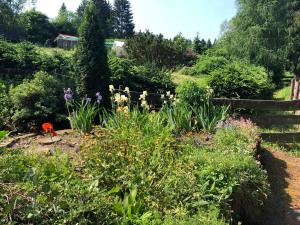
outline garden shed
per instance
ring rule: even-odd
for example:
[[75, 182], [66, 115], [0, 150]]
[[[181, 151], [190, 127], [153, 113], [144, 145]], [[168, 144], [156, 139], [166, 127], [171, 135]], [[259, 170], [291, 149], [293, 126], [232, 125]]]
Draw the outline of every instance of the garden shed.
[[78, 37], [64, 34], [59, 34], [54, 41], [57, 43], [57, 47], [60, 48], [62, 48], [68, 50], [73, 49], [77, 46], [79, 39]]
[[113, 52], [114, 50], [118, 58], [119, 57], [125, 57], [126, 54], [125, 49], [125, 42], [121, 41], [114, 41], [112, 48]]

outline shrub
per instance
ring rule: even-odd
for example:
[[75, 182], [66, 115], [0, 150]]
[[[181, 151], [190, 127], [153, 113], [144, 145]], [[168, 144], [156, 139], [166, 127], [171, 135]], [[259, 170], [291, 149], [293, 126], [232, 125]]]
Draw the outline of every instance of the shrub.
[[12, 128], [11, 125], [12, 106], [12, 104], [9, 96], [8, 89], [4, 84], [0, 83], [0, 129], [7, 128]]
[[195, 76], [202, 75], [210, 75], [212, 71], [213, 71], [216, 69], [221, 68], [230, 61], [225, 58], [226, 57], [218, 56], [202, 55], [194, 66], [190, 68], [185, 68], [182, 72], [187, 75]]
[[211, 74], [211, 78], [209, 82], [209, 86], [214, 90], [214, 96], [218, 97], [237, 98], [252, 99], [267, 98], [271, 98], [274, 87], [272, 83], [271, 78], [267, 71], [264, 68], [242, 62], [236, 61], [232, 62], [227, 64], [222, 67], [215, 70]]
[[12, 118], [13, 122], [19, 125], [23, 125], [29, 122], [36, 123], [40, 123], [51, 118], [55, 118], [56, 114], [59, 113], [62, 107], [61, 100], [58, 96], [62, 96], [60, 89], [60, 85], [58, 81], [50, 75], [44, 72], [39, 72], [34, 75], [34, 80], [26, 80], [21, 84], [11, 89], [9, 94], [10, 94], [12, 102], [14, 108], [14, 112]]
[[179, 65], [185, 65], [190, 64], [190, 61], [193, 61], [195, 56], [189, 51], [191, 47], [191, 43], [179, 34], [172, 40], [167, 39], [162, 36], [164, 35], [156, 35], [148, 31], [138, 33], [132, 38], [127, 40], [126, 47], [126, 51], [129, 58], [134, 60], [139, 65], [152, 64], [161, 69], [166, 68], [170, 69], [175, 68]]
[[154, 66], [147, 64], [143, 66], [135, 66], [133, 61], [126, 59], [122, 59], [115, 57], [111, 56], [109, 59], [109, 65], [111, 72], [111, 82], [114, 86], [118, 87], [119, 85], [123, 85], [128, 87], [133, 90], [138, 91], [149, 90], [147, 91], [160, 92], [166, 90], [174, 90], [174, 85], [171, 79], [171, 74], [161, 71]]
[[196, 82], [192, 81], [185, 81], [176, 88], [176, 92], [181, 102], [183, 102], [192, 107], [201, 105], [202, 100], [205, 96], [206, 94], [206, 90], [198, 85]]

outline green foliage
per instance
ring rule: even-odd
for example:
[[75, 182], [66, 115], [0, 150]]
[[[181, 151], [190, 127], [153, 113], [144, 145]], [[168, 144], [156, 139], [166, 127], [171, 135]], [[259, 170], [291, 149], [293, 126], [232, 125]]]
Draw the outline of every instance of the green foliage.
[[174, 68], [180, 65], [187, 65], [194, 60], [194, 55], [190, 54], [187, 47], [189, 46], [189, 41], [185, 39], [180, 35], [171, 40], [164, 38], [163, 35], [155, 35], [149, 31], [144, 32], [146, 33], [140, 32], [131, 39], [127, 40], [126, 47], [126, 52], [129, 58], [135, 60], [139, 65], [148, 64], [152, 64], [160, 68]]
[[48, 74], [44, 72], [39, 72], [34, 75], [34, 79], [30, 80], [26, 80], [21, 84], [11, 89], [9, 93], [14, 108], [14, 112], [12, 118], [13, 122], [20, 125], [24, 125], [27, 122], [40, 123], [51, 118], [55, 118], [55, 116], [59, 111], [60, 100], [58, 96], [60, 96], [60, 86], [58, 82], [55, 78]]
[[80, 23], [79, 19], [76, 14], [68, 10], [67, 9], [65, 4], [63, 3], [60, 9], [59, 8], [58, 16], [52, 21], [52, 25], [53, 25], [57, 34], [61, 33], [73, 35], [76, 35]]
[[[101, 129], [94, 135], [98, 138], [85, 143], [82, 150], [77, 155], [78, 162], [61, 153], [46, 157], [42, 156], [26, 155], [20, 152], [3, 152], [0, 158], [0, 177], [1, 181], [0, 192], [0, 217], [2, 223], [64, 224], [91, 224], [95, 222], [103, 224], [210, 224], [225, 224], [223, 217], [231, 220], [231, 211], [230, 202], [237, 200], [246, 203], [242, 205], [243, 209], [251, 214], [265, 198], [268, 188], [266, 174], [253, 158], [254, 154], [251, 147], [257, 134], [253, 125], [236, 122], [231, 122], [217, 132], [216, 141], [208, 146], [201, 146], [195, 147], [186, 143], [179, 143], [172, 135], [170, 127], [166, 126], [161, 122], [159, 114], [154, 114], [134, 110], [128, 114], [120, 113], [107, 114], [105, 118], [106, 129]], [[245, 194], [242, 199], [238, 199], [241, 192]]]
[[4, 84], [0, 83], [0, 128], [8, 128], [11, 122], [11, 116], [13, 111], [12, 109], [12, 105], [8, 92], [8, 86], [7, 88]]
[[[90, 102], [86, 100], [82, 100], [82, 102], [77, 106], [73, 112], [71, 112], [68, 118], [70, 122], [72, 129], [78, 130], [83, 133], [86, 134], [91, 132], [93, 128], [93, 124], [95, 120], [98, 110], [95, 104], [91, 104]], [[69, 104], [68, 101], [67, 104]]]
[[7, 131], [0, 131], [0, 141], [9, 133]]
[[16, 44], [11, 43], [4, 40], [5, 39], [0, 39], [0, 70], [1, 68], [0, 79], [6, 84], [14, 84], [14, 85], [22, 83], [23, 79], [30, 79], [34, 76], [31, 75], [41, 70], [50, 73], [61, 81], [69, 83], [73, 83], [73, 77], [74, 71], [73, 60], [71, 56], [55, 50], [51, 51], [52, 53], [50, 54], [44, 49], [39, 48], [32, 44], [27, 42], [23, 42]]
[[150, 65], [136, 66], [134, 65], [133, 61], [127, 59], [123, 59], [111, 56], [109, 59], [109, 65], [111, 72], [111, 83], [116, 87], [122, 85], [136, 91], [141, 91], [146, 90], [154, 92], [161, 92], [165, 90], [174, 90], [174, 85], [171, 80], [171, 77], [169, 73], [161, 71], [154, 66]]
[[44, 14], [34, 9], [32, 10], [26, 11], [25, 13], [21, 14], [21, 19], [20, 17], [21, 22], [25, 28], [26, 30], [26, 39], [31, 42], [34, 43], [44, 44], [48, 40], [52, 40], [55, 35], [54, 28], [52, 24], [50, 22], [48, 17]]
[[114, 3], [114, 10], [113, 12], [114, 16], [113, 23], [113, 27], [115, 34], [116, 38], [129, 38], [133, 36], [134, 34], [134, 30], [135, 26], [133, 22], [133, 15], [131, 9], [131, 5], [129, 1], [127, 0], [115, 0]]
[[84, 18], [82, 22], [79, 30], [80, 38], [75, 54], [77, 71], [76, 80], [76, 86], [78, 94], [83, 97], [84, 95], [93, 96], [96, 92], [100, 91], [104, 98], [105, 104], [108, 104], [108, 92], [109, 78], [110, 74], [108, 66], [107, 51], [104, 43], [104, 39], [101, 27], [99, 26], [99, 22], [95, 5], [91, 2], [87, 7], [85, 11]]
[[211, 74], [211, 78], [209, 82], [209, 86], [214, 90], [214, 96], [219, 97], [235, 98], [254, 99], [267, 99], [271, 97], [274, 86], [271, 81], [271, 78], [268, 72], [263, 68], [248, 64], [244, 62], [234, 61], [225, 65], [215, 70]]
[[299, 73], [299, 45], [300, 41], [298, 32], [299, 28], [299, 12], [300, 6], [298, 2], [293, 0], [281, 1], [283, 0], [275, 0], [271, 2], [266, 0], [261, 1], [259, 0], [250, 1], [238, 0], [238, 10], [237, 14], [227, 25], [228, 28], [223, 36], [224, 44], [231, 55], [248, 60], [249, 62], [263, 66], [268, 70], [272, 72], [272, 78], [274, 82], [279, 83], [283, 75], [284, 69], [289, 69], [296, 73]]
[[196, 82], [192, 81], [185, 81], [176, 88], [176, 92], [180, 100], [188, 105], [193, 107], [196, 106], [200, 106], [202, 100], [206, 94], [206, 92], [205, 88], [199, 86]]
[[220, 56], [206, 55], [201, 55], [197, 62], [193, 67], [187, 68], [184, 70], [183, 71], [184, 74], [193, 76], [206, 75], [210, 75], [212, 71], [213, 71], [224, 66], [225, 64], [229, 63], [229, 59], [228, 61], [225, 57]]

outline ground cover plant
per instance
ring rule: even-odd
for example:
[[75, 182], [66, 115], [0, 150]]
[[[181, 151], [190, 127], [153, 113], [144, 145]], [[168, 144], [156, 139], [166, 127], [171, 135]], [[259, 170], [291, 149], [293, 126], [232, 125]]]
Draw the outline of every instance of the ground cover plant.
[[[2, 223], [61, 224], [168, 224], [226, 224], [230, 221], [238, 222], [241, 215], [253, 222], [258, 217], [257, 210], [263, 203], [268, 192], [268, 187], [266, 174], [254, 158], [255, 152], [253, 147], [258, 136], [257, 129], [250, 121], [227, 120], [219, 123], [212, 140], [207, 142], [205, 137], [196, 141], [190, 138], [185, 127], [167, 122], [164, 112], [151, 112], [147, 102], [148, 94], [144, 91], [140, 97], [141, 108], [132, 108], [129, 89], [125, 88], [125, 94], [121, 94], [111, 86], [113, 111], [101, 113], [100, 119], [102, 126], [94, 128], [93, 134], [81, 136], [86, 139], [74, 158], [58, 149], [53, 154], [35, 155], [18, 150], [1, 152], [0, 163], [0, 217]], [[179, 103], [174, 95], [165, 93], [165, 107], [174, 110]], [[179, 139], [186, 136], [184, 141]], [[245, 216], [242, 212], [248, 212]]]

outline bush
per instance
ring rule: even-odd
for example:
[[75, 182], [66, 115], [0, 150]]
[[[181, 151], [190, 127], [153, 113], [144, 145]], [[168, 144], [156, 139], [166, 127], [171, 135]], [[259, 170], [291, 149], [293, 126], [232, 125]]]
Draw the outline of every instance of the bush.
[[138, 91], [142, 91], [146, 90], [156, 92], [161, 92], [167, 90], [174, 90], [174, 85], [171, 79], [171, 74], [161, 71], [154, 66], [147, 64], [143, 66], [135, 66], [133, 61], [126, 59], [122, 59], [115, 57], [111, 56], [109, 60], [109, 65], [111, 72], [111, 82], [114, 86], [119, 87], [119, 85], [128, 86], [131, 90]]
[[209, 81], [209, 85], [214, 91], [214, 96], [219, 97], [235, 98], [250, 99], [267, 99], [271, 97], [274, 89], [274, 85], [272, 83], [271, 78], [269, 74], [264, 68], [242, 62], [237, 61], [233, 61], [215, 70], [211, 73], [211, 78]]
[[72, 57], [64, 53], [53, 50], [50, 49], [48, 53], [48, 51], [44, 48], [39, 48], [32, 44], [27, 42], [23, 42], [16, 44], [11, 43], [5, 40], [0, 38], [0, 70], [1, 68], [0, 79], [7, 84], [19, 85], [25, 79], [32, 79], [34, 73], [40, 71], [44, 71], [49, 73], [59, 79], [63, 82], [74, 83], [69, 81], [73, 81], [74, 69], [73, 61]]
[[175, 37], [174, 40], [167, 39], [162, 36], [164, 35], [156, 35], [148, 31], [138, 33], [132, 38], [127, 40], [126, 47], [126, 51], [129, 58], [133, 60], [139, 65], [152, 64], [161, 69], [164, 68], [171, 69], [175, 68], [180, 65], [189, 65], [191, 61], [193, 61], [195, 57], [191, 52], [191, 45], [190, 41], [186, 39], [180, 34]]
[[194, 66], [190, 68], [185, 68], [187, 69], [183, 70], [184, 74], [193, 76], [204, 75], [210, 75], [213, 70], [223, 67], [226, 63], [230, 62], [224, 57], [218, 56], [214, 56], [204, 55], [202, 57], [201, 55], [197, 62]]
[[62, 90], [58, 81], [50, 75], [44, 72], [39, 72], [34, 75], [34, 80], [26, 80], [21, 84], [11, 89], [9, 94], [10, 94], [12, 102], [14, 108], [14, 112], [12, 118], [13, 122], [18, 125], [24, 125], [29, 122], [35, 124], [39, 124], [44, 121], [55, 118], [62, 108], [62, 98], [60, 98]]
[[192, 81], [185, 81], [177, 87], [176, 90], [177, 95], [181, 101], [187, 104], [192, 107], [201, 105], [201, 103], [206, 94], [206, 90], [198, 85], [196, 82]]
[[6, 128], [10, 128], [11, 122], [12, 108], [12, 104], [9, 96], [8, 89], [4, 84], [0, 83], [0, 129]]

